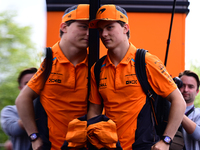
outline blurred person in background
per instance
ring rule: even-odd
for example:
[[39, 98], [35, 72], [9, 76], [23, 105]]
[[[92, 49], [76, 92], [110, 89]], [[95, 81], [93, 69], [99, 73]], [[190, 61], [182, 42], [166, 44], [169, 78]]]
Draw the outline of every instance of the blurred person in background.
[[[10, 138], [11, 139], [5, 142], [4, 146], [6, 149], [7, 150], [29, 150], [30, 146], [30, 141], [28, 136], [25, 130], [22, 122], [20, 118], [19, 117], [17, 110], [16, 105], [10, 106], [12, 105], [7, 105], [9, 106], [4, 107], [1, 112], [1, 125], [3, 130]], [[37, 69], [35, 68], [29, 68], [22, 71], [21, 71], [18, 77], [18, 82], [19, 86], [18, 87], [20, 91], [21, 91], [28, 82], [37, 71]]]
[[187, 106], [186, 109], [185, 114], [182, 121], [181, 126], [182, 124], [182, 131], [184, 139], [185, 146], [184, 150], [200, 150], [200, 108], [195, 108], [194, 106], [194, 102], [196, 97], [199, 92], [199, 79], [198, 75], [194, 72], [189, 70], [185, 70], [185, 71], [180, 73], [179, 76], [183, 83], [183, 85], [180, 89], [181, 92], [183, 96]]

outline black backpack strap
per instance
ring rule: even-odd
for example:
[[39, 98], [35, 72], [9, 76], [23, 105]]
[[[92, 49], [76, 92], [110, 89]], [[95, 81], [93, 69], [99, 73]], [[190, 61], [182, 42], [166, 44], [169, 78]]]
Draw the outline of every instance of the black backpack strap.
[[136, 53], [135, 62], [135, 67], [136, 75], [141, 85], [143, 90], [147, 96], [151, 98], [153, 93], [154, 93], [148, 81], [146, 73], [146, 69], [145, 64], [146, 66], [145, 62], [145, 58], [146, 52], [149, 52], [146, 50], [142, 49], [138, 49]]
[[136, 75], [141, 85], [143, 90], [145, 93], [149, 98], [151, 102], [152, 111], [156, 124], [157, 125], [158, 125], [157, 118], [155, 113], [154, 102], [155, 101], [153, 97], [154, 92], [153, 91], [148, 81], [146, 73], [145, 61], [145, 57], [147, 50], [141, 49], [137, 49], [135, 60], [135, 67]]
[[104, 56], [97, 61], [94, 67], [95, 81], [96, 79], [97, 88], [99, 88], [100, 75], [102, 64], [104, 61], [107, 55]]
[[194, 111], [194, 105], [189, 111], [185, 113], [186, 116], [190, 116], [188, 115]]
[[[47, 116], [46, 112], [43, 107], [41, 103], [40, 102], [40, 96], [38, 96], [34, 101], [34, 107], [36, 123], [40, 136], [41, 137], [43, 142], [43, 146], [42, 149], [49, 150], [51, 149], [51, 142], [49, 140], [49, 134]], [[46, 82], [51, 72], [52, 66], [52, 62], [53, 60], [52, 55], [52, 51], [50, 47], [46, 48], [46, 55], [44, 75], [44, 87]]]
[[148, 81], [146, 73], [145, 60], [145, 55], [147, 51], [142, 49], [138, 49], [136, 53], [135, 64], [136, 75], [141, 85], [143, 90], [149, 98], [151, 106], [153, 117], [155, 122], [155, 126], [154, 124], [152, 125], [156, 127], [155, 128], [157, 133], [157, 135], [162, 136], [163, 133], [167, 125], [168, 117], [170, 106], [170, 105], [169, 101], [168, 101], [155, 93], [153, 89], [151, 87]]
[[45, 69], [44, 73], [45, 71], [45, 80], [44, 81], [46, 82], [51, 72], [52, 67], [52, 63], [53, 59], [52, 56], [52, 52], [51, 47], [47, 47], [46, 50], [46, 58]]

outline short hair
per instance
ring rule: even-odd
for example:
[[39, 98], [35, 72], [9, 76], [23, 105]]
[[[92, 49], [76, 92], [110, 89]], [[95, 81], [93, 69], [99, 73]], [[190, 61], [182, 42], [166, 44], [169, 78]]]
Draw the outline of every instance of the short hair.
[[185, 70], [184, 72], [179, 73], [179, 78], [180, 78], [184, 75], [194, 77], [197, 83], [197, 91], [199, 88], [200, 83], [198, 75], [194, 72], [189, 70]]
[[[68, 26], [69, 26], [74, 22], [77, 20], [70, 20], [65, 22], [67, 25]], [[60, 29], [60, 36], [61, 38], [64, 32]]]
[[[122, 13], [128, 18], [126, 10], [121, 7], [116, 5], [116, 9]], [[120, 21], [116, 21], [123, 27], [124, 27], [125, 23], [126, 22]], [[128, 40], [130, 37], [130, 28], [127, 33]]]
[[[117, 21], [117, 23], [119, 23], [123, 28], [126, 23], [121, 21]], [[130, 36], [130, 28], [127, 33], [126, 33], [129, 40]]]
[[24, 76], [27, 74], [32, 74], [37, 72], [37, 68], [33, 67], [29, 68], [28, 68], [20, 72], [19, 76], [18, 77], [18, 83], [20, 87], [21, 80], [23, 77]]

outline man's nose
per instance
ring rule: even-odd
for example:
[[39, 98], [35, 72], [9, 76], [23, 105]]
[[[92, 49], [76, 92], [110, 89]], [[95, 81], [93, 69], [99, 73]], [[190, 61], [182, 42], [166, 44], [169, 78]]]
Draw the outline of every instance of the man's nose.
[[102, 31], [102, 36], [104, 37], [108, 35], [108, 33], [104, 28]]
[[184, 86], [184, 91], [188, 91], [188, 86]]
[[89, 29], [88, 27], [86, 35], [90, 36], [89, 35]]

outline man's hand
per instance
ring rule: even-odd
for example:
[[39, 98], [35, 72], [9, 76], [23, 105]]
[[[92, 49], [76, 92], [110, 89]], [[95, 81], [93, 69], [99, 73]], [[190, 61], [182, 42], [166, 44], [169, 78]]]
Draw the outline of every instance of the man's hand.
[[151, 147], [151, 150], [169, 150], [169, 147], [170, 145], [163, 142], [165, 141], [161, 140], [155, 144]]
[[38, 139], [32, 142], [32, 146], [33, 150], [42, 150], [43, 143], [41, 138], [39, 136]]

